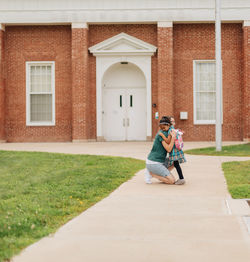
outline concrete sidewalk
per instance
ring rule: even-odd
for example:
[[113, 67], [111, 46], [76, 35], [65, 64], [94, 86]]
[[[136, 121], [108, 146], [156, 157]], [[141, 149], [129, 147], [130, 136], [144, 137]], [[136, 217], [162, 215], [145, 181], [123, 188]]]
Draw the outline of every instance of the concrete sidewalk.
[[[26, 249], [11, 261], [16, 262], [95, 262], [99, 261], [110, 262], [188, 262], [218, 262], [250, 262], [250, 237], [246, 225], [243, 221], [243, 216], [250, 216], [249, 208], [245, 200], [232, 200], [227, 190], [225, 180], [221, 168], [222, 161], [245, 160], [250, 158], [194, 156], [186, 155], [188, 162], [182, 165], [183, 173], [188, 183], [182, 186], [166, 185], [154, 180], [152, 185], [144, 184], [144, 172], [141, 171], [107, 197], [59, 229], [53, 236], [44, 238]], [[70, 143], [16, 144], [0, 144], [0, 149], [11, 150], [22, 150], [56, 152], [130, 156], [141, 159], [145, 159], [151, 148], [152, 143], [139, 142], [129, 143], [88, 143], [74, 144]], [[185, 148], [208, 146], [208, 143], [185, 143]]]

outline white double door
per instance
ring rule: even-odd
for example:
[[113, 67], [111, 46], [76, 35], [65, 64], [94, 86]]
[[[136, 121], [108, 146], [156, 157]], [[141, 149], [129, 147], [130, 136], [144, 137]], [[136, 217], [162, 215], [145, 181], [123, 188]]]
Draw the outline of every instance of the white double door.
[[142, 141], [146, 140], [146, 88], [104, 88], [103, 101], [103, 129], [104, 137], [106, 141]]

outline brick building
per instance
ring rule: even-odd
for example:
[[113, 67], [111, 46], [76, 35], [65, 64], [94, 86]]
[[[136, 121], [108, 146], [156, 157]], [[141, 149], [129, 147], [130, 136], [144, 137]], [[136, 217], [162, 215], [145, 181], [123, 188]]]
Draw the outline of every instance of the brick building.
[[[215, 140], [215, 46], [214, 1], [210, 0], [153, 0], [96, 0], [88, 1], [44, 0], [22, 1], [1, 0], [0, 13], [0, 141], [17, 142], [68, 141], [151, 140], [157, 132], [158, 122], [155, 115], [174, 115], [179, 128], [185, 129], [185, 140], [200, 141]], [[223, 140], [249, 140], [250, 136], [250, 0], [223, 0], [221, 13], [222, 19], [222, 52], [223, 88], [222, 92], [223, 122], [222, 128]]]

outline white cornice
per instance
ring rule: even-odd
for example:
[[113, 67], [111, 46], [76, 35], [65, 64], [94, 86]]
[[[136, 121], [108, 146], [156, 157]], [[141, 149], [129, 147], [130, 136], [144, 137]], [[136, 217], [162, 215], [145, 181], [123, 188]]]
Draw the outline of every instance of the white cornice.
[[73, 28], [84, 28], [88, 29], [88, 24], [85, 22], [81, 22], [83, 23], [72, 23], [71, 26]]
[[[67, 0], [14, 0], [1, 0], [1, 10], [43, 10], [47, 11], [52, 10], [56, 11], [57, 10], [117, 10], [140, 9], [145, 10], [162, 9], [185, 8], [183, 9], [206, 8], [215, 8], [215, 0], [149, 0], [85, 0], [75, 0], [71, 1]], [[223, 0], [221, 4], [222, 8], [244, 8], [249, 7], [250, 0]]]
[[[51, 24], [80, 23], [83, 17], [88, 24], [99, 23], [157, 23], [158, 21], [189, 22], [210, 22], [214, 21], [214, 9], [174, 9], [172, 10], [166, 9], [160, 10], [112, 10], [84, 11], [80, 10], [72, 11], [65, 10], [55, 11], [8, 11], [6, 12], [0, 11], [1, 21], [7, 25], [16, 24]], [[250, 7], [241, 10], [229, 9], [221, 11], [221, 18], [222, 22], [236, 21], [241, 22], [245, 20], [250, 20]]]
[[[0, 22], [7, 25], [18, 24], [60, 24], [82, 23], [83, 20], [89, 24], [100, 23], [151, 23], [155, 24], [158, 22], [173, 21], [174, 23], [183, 22], [213, 22], [215, 19], [214, 0], [194, 0], [190, 1], [186, 0], [113, 0], [76, 0], [72, 1], [64, 0], [20, 0], [16, 1], [8, 0], [0, 0], [1, 4], [0, 17]], [[240, 22], [250, 20], [250, 0], [222, 0], [221, 17], [222, 22], [229, 22], [233, 21]]]
[[125, 33], [121, 33], [117, 35], [116, 35], [97, 44], [89, 48], [89, 51], [95, 55], [95, 56], [100, 55], [120, 55], [124, 54], [129, 55], [153, 55], [156, 50], [156, 46], [150, 44], [135, 37], [129, 35]]

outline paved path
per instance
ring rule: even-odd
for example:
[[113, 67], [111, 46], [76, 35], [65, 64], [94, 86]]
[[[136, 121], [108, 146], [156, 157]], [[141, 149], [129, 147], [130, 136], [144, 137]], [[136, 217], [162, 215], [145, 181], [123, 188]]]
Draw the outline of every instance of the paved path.
[[[225, 180], [221, 168], [221, 162], [235, 160], [245, 160], [250, 158], [220, 157], [196, 156], [186, 155], [188, 162], [183, 165], [183, 169], [187, 184], [183, 186], [165, 185], [154, 180], [152, 185], [145, 184], [143, 180], [143, 171], [141, 171], [107, 197], [59, 229], [53, 236], [44, 238], [28, 248], [11, 261], [15, 262], [98, 262], [184, 262], [250, 262], [250, 236], [242, 217], [250, 215], [249, 208], [244, 200], [232, 200], [227, 191]], [[52, 152], [79, 153], [130, 156], [144, 160], [153, 143], [133, 142], [129, 143], [88, 143], [74, 144], [70, 143], [16, 144], [0, 144], [0, 149], [15, 150], [47, 151]], [[208, 146], [208, 143], [185, 143], [185, 148]]]
[[[0, 143], [0, 150], [15, 150], [30, 151], [53, 152], [65, 153], [76, 154], [109, 155], [118, 156], [131, 157], [141, 159], [144, 161], [152, 146], [152, 142], [88, 142], [86, 143]], [[211, 146], [215, 146], [215, 142], [185, 142], [185, 150], [195, 148], [207, 147]], [[244, 142], [224, 142], [223, 145], [229, 145], [238, 144]]]

